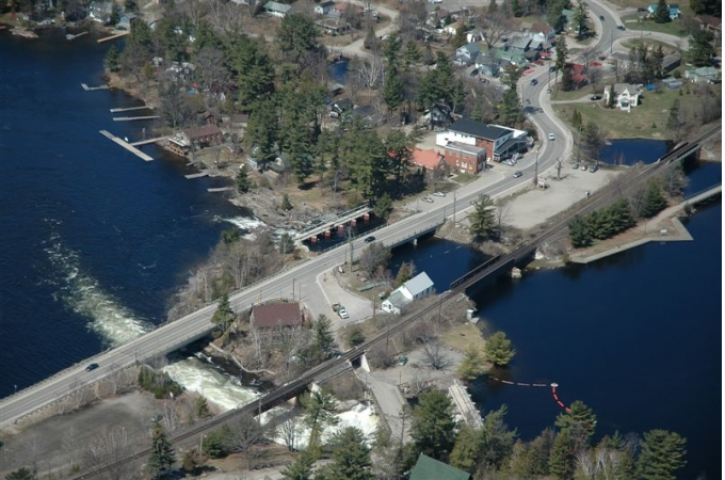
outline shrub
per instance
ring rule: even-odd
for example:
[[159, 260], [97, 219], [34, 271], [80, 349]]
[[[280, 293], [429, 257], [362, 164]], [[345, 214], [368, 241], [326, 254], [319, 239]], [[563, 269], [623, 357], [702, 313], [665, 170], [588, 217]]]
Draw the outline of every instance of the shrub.
[[152, 393], [157, 400], [165, 397], [169, 394], [173, 394], [175, 396], [180, 395], [183, 391], [182, 387], [175, 382], [164, 372], [158, 372], [143, 366], [139, 372], [138, 379], [139, 386], [143, 389]]

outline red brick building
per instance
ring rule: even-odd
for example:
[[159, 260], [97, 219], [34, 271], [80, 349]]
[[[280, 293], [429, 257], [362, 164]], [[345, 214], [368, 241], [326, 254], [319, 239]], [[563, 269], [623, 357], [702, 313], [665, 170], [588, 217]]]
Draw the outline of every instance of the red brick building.
[[475, 145], [469, 145], [455, 142], [451, 142], [446, 145], [445, 161], [450, 167], [452, 171], [456, 171], [474, 174], [476, 174], [485, 169], [486, 161], [486, 149]]

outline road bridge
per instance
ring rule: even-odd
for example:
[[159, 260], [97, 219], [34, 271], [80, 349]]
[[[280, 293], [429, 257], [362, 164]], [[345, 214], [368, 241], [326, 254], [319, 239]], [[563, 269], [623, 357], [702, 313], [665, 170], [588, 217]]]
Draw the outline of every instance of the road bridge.
[[295, 234], [294, 239], [297, 243], [309, 239], [312, 243], [316, 243], [319, 235], [330, 236], [331, 231], [337, 228], [340, 231], [344, 231], [346, 224], [355, 227], [358, 219], [362, 217], [366, 221], [370, 219], [370, 213], [373, 209], [368, 205], [362, 205], [351, 210], [341, 213], [335, 220], [311, 226]]

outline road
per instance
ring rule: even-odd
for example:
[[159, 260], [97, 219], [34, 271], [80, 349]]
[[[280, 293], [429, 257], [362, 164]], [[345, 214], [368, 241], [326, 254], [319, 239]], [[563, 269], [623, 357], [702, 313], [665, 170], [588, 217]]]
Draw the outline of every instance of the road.
[[[531, 182], [534, 172], [541, 173], [555, 165], [558, 160], [566, 160], [572, 152], [573, 140], [568, 128], [557, 119], [548, 101], [547, 87], [548, 67], [538, 67], [534, 72], [524, 77], [520, 83], [527, 109], [542, 138], [552, 132], [557, 139], [553, 141], [543, 140], [536, 156], [517, 166], [525, 175], [520, 179], [505, 177], [500, 181], [483, 189], [481, 182], [475, 181], [461, 187], [454, 197], [437, 198], [434, 204], [425, 206], [426, 210], [375, 232], [377, 242], [390, 243], [412, 236], [419, 231], [428, 229], [442, 218], [450, 218], [453, 214], [453, 202], [457, 213], [467, 209], [481, 192], [493, 197], [505, 194], [526, 182]], [[99, 381], [118, 369], [166, 353], [208, 333], [211, 328], [210, 319], [216, 309], [216, 305], [210, 305], [170, 324], [166, 324], [122, 346], [94, 357], [93, 361], [101, 366], [95, 370], [87, 372], [84, 367], [90, 360], [53, 376], [0, 402], [0, 428], [7, 427], [18, 419], [52, 403], [79, 388]], [[349, 249], [341, 247], [328, 252], [237, 293], [230, 298], [231, 305], [238, 311], [248, 308], [256, 302], [283, 297], [292, 297], [293, 282], [301, 284], [304, 292], [317, 291], [311, 288], [318, 275], [345, 261]], [[615, 19], [610, 10], [590, 1], [593, 14], [605, 16], [606, 25], [615, 25]], [[609, 38], [607, 31], [616, 37], [629, 34], [606, 28], [594, 48], [600, 50]], [[362, 239], [354, 242], [356, 258], [366, 245]], [[530, 85], [531, 78], [538, 79], [538, 85]], [[387, 14], [382, 8], [375, 6], [381, 11]]]

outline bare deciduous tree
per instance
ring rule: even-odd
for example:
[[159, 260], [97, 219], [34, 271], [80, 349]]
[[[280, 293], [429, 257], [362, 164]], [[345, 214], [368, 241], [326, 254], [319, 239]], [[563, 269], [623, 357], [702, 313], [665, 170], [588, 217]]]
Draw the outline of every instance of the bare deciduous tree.
[[423, 350], [424, 360], [429, 367], [435, 370], [441, 370], [446, 369], [451, 365], [451, 361], [444, 352], [442, 347], [438, 341], [425, 343]]
[[288, 418], [277, 426], [277, 433], [282, 439], [285, 444], [290, 451], [294, 451], [296, 448], [296, 442], [301, 430], [296, 421], [293, 417]]

